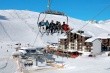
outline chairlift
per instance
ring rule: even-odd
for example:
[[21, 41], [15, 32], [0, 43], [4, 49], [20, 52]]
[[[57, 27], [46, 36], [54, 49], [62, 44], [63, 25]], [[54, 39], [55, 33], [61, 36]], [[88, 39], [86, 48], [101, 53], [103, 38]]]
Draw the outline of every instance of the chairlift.
[[50, 7], [50, 0], [48, 0], [48, 10], [47, 10], [43, 12], [39, 13], [37, 23], [39, 25], [41, 17], [41, 16], [45, 16], [44, 17], [41, 21], [46, 19], [47, 16], [50, 15], [63, 16], [66, 18], [66, 21], [65, 21], [68, 25], [68, 18], [67, 14], [66, 16], [64, 12], [56, 11], [51, 10]]
[[41, 17], [41, 15], [45, 15], [44, 19], [43, 20], [47, 17], [45, 16], [50, 14], [53, 15], [57, 15], [66, 17], [66, 21], [68, 25], [68, 16], [66, 15], [62, 12], [56, 11], [49, 10], [42, 12], [39, 14], [37, 24], [41, 21], [39, 21]]
[[58, 15], [65, 16], [67, 19], [67, 25], [68, 23], [68, 16], [64, 14], [64, 13], [59, 11], [55, 11], [51, 10], [50, 6], [51, 8], [51, 0], [48, 0], [48, 5], [47, 6], [48, 10], [45, 11], [40, 13], [38, 17], [38, 22], [36, 23], [38, 23], [40, 18], [42, 14], [46, 15], [49, 14], [54, 15]]

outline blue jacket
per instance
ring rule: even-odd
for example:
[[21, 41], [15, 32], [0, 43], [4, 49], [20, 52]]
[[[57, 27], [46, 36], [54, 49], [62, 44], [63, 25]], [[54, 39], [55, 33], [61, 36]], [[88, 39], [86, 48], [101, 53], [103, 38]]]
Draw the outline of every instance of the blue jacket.
[[49, 21], [45, 22], [45, 26], [49, 26], [49, 22], [47, 22]]
[[41, 21], [39, 24], [39, 26], [44, 26], [45, 24], [45, 22]]

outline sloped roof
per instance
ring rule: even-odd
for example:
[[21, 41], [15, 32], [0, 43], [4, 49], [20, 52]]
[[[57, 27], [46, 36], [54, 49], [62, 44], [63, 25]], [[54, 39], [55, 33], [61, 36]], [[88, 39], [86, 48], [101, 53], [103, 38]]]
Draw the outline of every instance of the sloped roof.
[[85, 33], [76, 33], [76, 34], [86, 37], [93, 37], [89, 34]]
[[93, 37], [88, 39], [84, 42], [92, 42], [98, 39], [97, 37]]

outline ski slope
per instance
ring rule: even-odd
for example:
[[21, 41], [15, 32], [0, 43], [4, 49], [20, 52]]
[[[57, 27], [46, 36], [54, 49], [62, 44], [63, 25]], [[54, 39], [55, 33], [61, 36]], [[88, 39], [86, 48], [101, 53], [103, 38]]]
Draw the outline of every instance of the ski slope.
[[[33, 26], [33, 27], [31, 26], [36, 24], [36, 20], [35, 19], [37, 18], [31, 18], [30, 20], [28, 18], [30, 17], [27, 17], [24, 16], [27, 16], [27, 13], [23, 14], [25, 15], [22, 14], [22, 15], [17, 15], [21, 13], [18, 13], [22, 11], [17, 11], [19, 12], [12, 10], [13, 11], [9, 11], [5, 10], [6, 11], [0, 11], [0, 15], [6, 17], [7, 19], [6, 20], [2, 19], [0, 21], [1, 25], [0, 23], [1, 26], [0, 27], [1, 28], [0, 35], [3, 35], [1, 36], [0, 36], [0, 40], [3, 41], [9, 41], [21, 43], [25, 43], [33, 45], [36, 38], [36, 44], [39, 46], [45, 45], [39, 36], [38, 34], [37, 36], [38, 31], [38, 27], [37, 26]], [[11, 38], [9, 38], [5, 32], [6, 32], [7, 32], [10, 37]], [[34, 29], [37, 29], [37, 32], [34, 31]], [[21, 17], [23, 16], [26, 18], [25, 19]], [[4, 32], [3, 26], [5, 29], [5, 30]], [[30, 21], [29, 22], [27, 22], [28, 20]]]
[[[57, 34], [46, 36], [48, 35], [44, 35], [42, 38], [40, 33], [38, 33], [39, 31], [37, 24], [38, 15], [39, 13], [26, 10], [0, 10], [0, 30], [1, 28], [0, 35], [1, 35], [0, 38], [1, 41], [8, 41], [23, 42], [28, 43], [32, 45], [33, 45], [33, 44], [35, 40], [37, 35], [38, 35], [37, 39], [35, 44], [41, 45], [39, 44], [45, 45], [44, 42], [46, 43], [47, 42], [58, 42], [59, 36], [61, 36]], [[101, 24], [93, 23], [89, 22], [73, 18], [69, 17], [68, 23], [70, 26], [70, 27], [74, 29], [73, 31], [75, 32], [81, 29], [82, 30], [86, 31], [84, 32], [86, 33], [93, 36], [97, 37], [99, 35], [103, 33], [110, 33], [109, 26], [109, 24], [99, 23]], [[49, 20], [49, 22], [52, 20], [54, 20], [54, 22], [59, 21], [62, 23], [63, 21], [67, 22], [66, 17], [62, 16], [50, 15], [42, 15], [41, 14], [40, 21], [44, 19], [47, 20]], [[5, 32], [3, 28], [3, 27], [5, 28], [8, 34], [11, 38], [13, 40], [10, 40], [10, 39]], [[82, 26], [87, 25], [84, 27]], [[105, 22], [106, 23], [107, 23], [107, 21]], [[40, 43], [37, 43], [38, 42]]]

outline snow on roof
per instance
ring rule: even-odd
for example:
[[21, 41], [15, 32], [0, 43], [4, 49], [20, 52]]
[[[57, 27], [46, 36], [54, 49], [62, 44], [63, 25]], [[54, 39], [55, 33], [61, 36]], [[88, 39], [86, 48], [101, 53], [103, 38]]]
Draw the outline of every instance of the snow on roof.
[[86, 37], [92, 37], [92, 36], [86, 33], [76, 33], [76, 34]]
[[68, 49], [67, 52], [76, 52], [78, 50]]
[[38, 50], [42, 48], [45, 48], [43, 47], [22, 47], [19, 49], [24, 50], [28, 50], [26, 49], [35, 50], [35, 49]]
[[97, 38], [104, 39], [110, 38], [110, 34], [106, 33], [104, 33], [100, 34]]
[[21, 47], [22, 50], [32, 49], [36, 49], [37, 48], [31, 47]]
[[[17, 52], [13, 52], [12, 55], [20, 55], [21, 53], [21, 51], [15, 51]], [[23, 50], [22, 52], [24, 52]]]
[[19, 50], [19, 54], [20, 52], [25, 53], [27, 52], [23, 50]]
[[91, 32], [89, 31], [80, 30], [85, 32], [83, 33], [78, 33], [78, 30], [76, 31], [73, 30], [70, 32], [75, 33], [82, 36], [87, 37], [91, 37], [95, 35]]
[[97, 39], [99, 38], [93, 37], [88, 39], [84, 42], [92, 42]]
[[67, 37], [67, 36], [63, 34], [59, 36], [59, 39], [66, 39]]

